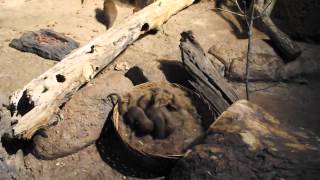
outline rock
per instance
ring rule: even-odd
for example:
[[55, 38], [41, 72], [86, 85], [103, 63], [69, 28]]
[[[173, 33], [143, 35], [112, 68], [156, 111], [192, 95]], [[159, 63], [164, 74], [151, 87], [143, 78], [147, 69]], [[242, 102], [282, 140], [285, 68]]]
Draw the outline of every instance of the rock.
[[238, 58], [242, 56], [243, 56], [243, 52], [245, 51], [245, 44], [241, 44], [241, 41], [238, 45], [234, 42], [216, 42], [209, 48], [208, 53], [212, 55], [216, 58], [226, 66], [230, 64], [232, 59]]
[[131, 81], [123, 76], [121, 73], [114, 72], [103, 74], [104, 78], [99, 78], [95, 80], [93, 85], [88, 85], [75, 94], [70, 101], [66, 103], [61, 114], [63, 115], [64, 120], [60, 122], [56, 125], [45, 130], [34, 137], [33, 141], [35, 145], [33, 152], [37, 157], [45, 159], [54, 159], [74, 153], [95, 142], [100, 135], [108, 115], [113, 108], [113, 104], [107, 96], [112, 93], [118, 93], [120, 94], [128, 91], [132, 86]]
[[[251, 59], [249, 66], [249, 80], [252, 81], [260, 81], [264, 82], [273, 81], [278, 81], [282, 80], [281, 73], [281, 71], [284, 66], [283, 62], [282, 61], [279, 57], [268, 54], [252, 54]], [[227, 72], [227, 77], [229, 80], [245, 82], [246, 78], [246, 57], [241, 57], [243, 58], [233, 59], [229, 67], [228, 74]]]
[[[9, 154], [8, 154], [3, 146], [2, 142], [0, 142], [0, 179], [20, 179], [23, 177], [23, 173], [24, 167], [21, 163], [21, 157], [22, 153], [21, 149], [16, 155], [9, 156]], [[4, 107], [0, 106], [0, 137], [2, 137], [4, 133], [8, 132], [11, 128], [10, 123], [10, 112]]]
[[124, 71], [129, 70], [130, 67], [128, 63], [126, 62], [122, 62], [115, 64], [114, 69], [114, 70], [119, 71]]
[[217, 70], [220, 75], [224, 77], [225, 75], [225, 69], [226, 69], [224, 64], [222, 64], [224, 63], [218, 60], [220, 59], [218, 59], [212, 55], [210, 54], [208, 54], [209, 59], [212, 63], [213, 65]]
[[[318, 45], [313, 45], [300, 43], [299, 46], [303, 47], [304, 51], [303, 54], [294, 61], [285, 64], [282, 59], [281, 59], [267, 42], [258, 39], [253, 41], [252, 54], [252, 59], [249, 65], [249, 80], [252, 81], [266, 82], [275, 81], [288, 81], [301, 83], [301, 77], [308, 75], [318, 75], [320, 68], [319, 57], [316, 51], [319, 48]], [[213, 65], [221, 72], [223, 66], [219, 65], [220, 61], [225, 67], [225, 77], [232, 81], [236, 81], [245, 82], [246, 76], [245, 78], [246, 55], [245, 45], [241, 42], [235, 43], [229, 45], [228, 42], [220, 42], [212, 45], [208, 52]]]
[[[249, 81], [261, 81], [263, 82], [278, 81], [284, 80], [283, 75], [284, 64], [282, 59], [277, 55], [269, 44], [262, 40], [253, 40], [253, 47], [251, 56], [251, 60], [249, 66]], [[241, 42], [230, 44], [226, 42], [215, 43], [209, 50], [209, 54], [213, 55], [216, 60], [212, 62], [214, 66], [221, 71], [223, 70], [223, 65], [218, 65], [218, 61], [222, 63], [225, 67], [225, 77], [232, 81], [236, 81], [245, 82], [246, 78], [246, 48], [245, 50], [246, 45]]]
[[79, 43], [75, 41], [74, 40], [54, 31], [46, 29], [41, 29], [41, 30], [34, 32], [29, 32], [25, 33], [18, 39], [13, 39], [9, 45], [11, 47], [19, 50], [25, 52], [30, 52], [38, 55], [44, 58], [49, 59], [60, 61], [61, 60], [74, 49], [78, 48], [79, 47]]

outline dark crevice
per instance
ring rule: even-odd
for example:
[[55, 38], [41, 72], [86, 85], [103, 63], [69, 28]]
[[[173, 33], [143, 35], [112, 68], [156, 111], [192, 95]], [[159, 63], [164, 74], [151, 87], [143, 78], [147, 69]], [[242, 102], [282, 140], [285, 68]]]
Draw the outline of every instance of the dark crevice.
[[86, 82], [80, 86], [78, 90], [83, 89], [81, 88], [87, 87], [85, 86], [89, 83], [87, 82]]
[[42, 92], [43, 93], [47, 92], [48, 90], [47, 86], [46, 88], [45, 86]]
[[190, 89], [194, 89], [193, 88], [188, 81], [193, 79], [191, 75], [187, 72], [182, 63], [177, 61], [171, 60], [160, 60], [160, 65], [159, 69], [163, 72], [167, 80], [171, 83], [175, 83], [181, 85]]
[[142, 26], [141, 31], [148, 31], [149, 29], [149, 25], [150, 24], [146, 23]]
[[[107, 120], [105, 125], [100, 137], [97, 141], [96, 144], [98, 151], [103, 161], [116, 170], [124, 175], [133, 177], [147, 179], [159, 177], [163, 176], [167, 176], [176, 162], [176, 160], [168, 161], [164, 161], [161, 159], [157, 159], [157, 164], [148, 156], [143, 156], [133, 149], [128, 147], [128, 145], [124, 143], [115, 128], [111, 121], [112, 120]], [[109, 119], [112, 117], [107, 117]], [[154, 167], [156, 165], [159, 167]]]
[[59, 108], [61, 111], [64, 107], [66, 103], [65, 101], [64, 103], [62, 103], [59, 107]]
[[34, 108], [34, 103], [30, 98], [28, 94], [27, 90], [25, 90], [22, 95], [17, 105], [17, 113], [23, 116], [24, 115]]
[[24, 140], [14, 139], [10, 138], [8, 134], [6, 134], [1, 137], [1, 143], [4, 148], [9, 155], [12, 155], [17, 153], [17, 151], [21, 149], [25, 155], [31, 152], [32, 146], [32, 140]]
[[129, 78], [132, 82], [135, 86], [136, 85], [148, 82], [148, 80], [144, 75], [142, 69], [137, 66], [133, 66], [135, 67], [130, 68], [126, 74], [125, 73], [125, 77]]
[[57, 82], [60, 82], [61, 83], [65, 81], [66, 79], [64, 78], [66, 77], [60, 74], [57, 74], [56, 77]]

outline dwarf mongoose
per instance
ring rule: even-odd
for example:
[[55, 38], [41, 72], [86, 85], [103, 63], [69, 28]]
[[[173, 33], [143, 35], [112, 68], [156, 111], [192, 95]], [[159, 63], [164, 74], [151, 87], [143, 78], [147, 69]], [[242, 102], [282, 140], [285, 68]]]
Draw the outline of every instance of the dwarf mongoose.
[[141, 135], [150, 134], [154, 129], [154, 123], [148, 118], [144, 112], [140, 107], [135, 106], [130, 108], [129, 108], [126, 114], [125, 115], [125, 119], [132, 129], [134, 129], [137, 134], [137, 135]]

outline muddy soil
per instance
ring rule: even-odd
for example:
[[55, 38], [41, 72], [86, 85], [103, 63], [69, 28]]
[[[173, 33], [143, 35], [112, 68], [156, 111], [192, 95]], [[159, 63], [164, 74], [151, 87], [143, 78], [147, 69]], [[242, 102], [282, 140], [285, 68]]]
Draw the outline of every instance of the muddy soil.
[[[57, 62], [44, 59], [31, 53], [23, 53], [9, 47], [8, 45], [12, 39], [17, 38], [26, 31], [35, 31], [45, 27], [64, 34], [74, 39], [83, 45], [97, 35], [105, 31], [105, 26], [96, 20], [96, 9], [102, 9], [103, 0], [92, 0], [81, 6], [80, 0], [71, 0], [67, 1], [61, 0], [0, 0], [0, 86], [1, 102], [7, 103], [7, 99], [12, 92], [22, 87], [31, 80], [44, 72]], [[247, 39], [240, 38], [234, 31], [234, 27], [239, 25], [235, 18], [229, 14], [222, 16], [214, 12], [214, 2], [203, 2], [191, 6], [171, 18], [157, 33], [145, 36], [133, 44], [123, 53], [119, 56], [115, 62], [104, 70], [90, 84], [94, 86], [94, 82], [98, 79], [108, 79], [108, 71], [114, 71], [114, 65], [126, 61], [130, 67], [138, 66], [143, 72], [143, 76], [150, 82], [157, 82], [166, 81], [178, 83], [188, 86], [187, 81], [189, 77], [181, 67], [179, 50], [178, 46], [181, 32], [187, 30], [192, 30], [195, 36], [206, 51], [215, 43], [223, 41], [231, 44], [235, 42], [242, 42], [245, 47]], [[53, 160], [39, 160], [30, 153], [24, 151], [24, 156], [9, 155], [1, 147], [1, 172], [12, 172], [4, 174], [9, 178], [19, 177], [19, 179], [125, 179], [129, 178], [121, 172], [111, 168], [98, 153], [95, 145], [93, 144], [75, 154]], [[319, 75], [306, 76], [304, 84], [283, 82], [277, 83], [251, 83], [251, 101], [263, 107], [282, 122], [301, 128], [306, 128], [320, 135], [320, 112], [318, 106], [320, 99], [320, 86]], [[299, 43], [305, 51], [302, 56], [320, 61], [320, 46], [308, 44]], [[119, 23], [126, 17], [132, 14], [132, 8], [127, 6], [120, 6], [120, 15], [115, 24]], [[244, 99], [244, 84], [230, 82], [239, 92]], [[268, 38], [259, 31], [254, 30], [254, 39]], [[128, 74], [124, 71], [120, 72], [131, 80], [137, 80], [134, 73]], [[5, 124], [5, 118], [1, 118], [1, 129]], [[12, 168], [21, 170], [13, 171]]]

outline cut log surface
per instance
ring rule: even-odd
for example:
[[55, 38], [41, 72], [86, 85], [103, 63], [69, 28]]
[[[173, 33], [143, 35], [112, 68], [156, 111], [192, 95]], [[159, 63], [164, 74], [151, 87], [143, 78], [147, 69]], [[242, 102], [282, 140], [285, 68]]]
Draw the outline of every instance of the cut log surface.
[[185, 67], [194, 79], [190, 81], [193, 87], [204, 97], [210, 102], [214, 109], [217, 114], [220, 114], [228, 108], [232, 104], [239, 99], [238, 95], [234, 89], [228, 84], [224, 78], [216, 69], [208, 58], [206, 54], [200, 45], [195, 39], [192, 34], [192, 32], [184, 32], [180, 35], [182, 36], [180, 46], [182, 60]]
[[235, 103], [222, 114], [209, 129], [206, 136], [201, 144], [194, 147], [188, 155], [180, 160], [172, 171], [169, 179], [181, 179], [185, 180], [192, 179], [277, 179], [318, 179], [320, 176], [320, 138], [313, 134], [302, 129], [297, 130], [281, 123], [262, 109], [262, 108], [245, 100], [240, 100]]
[[158, 28], [173, 15], [179, 11], [192, 4], [194, 0], [159, 0], [146, 7], [131, 17], [121, 24], [113, 27], [106, 32], [97, 37], [82, 47], [76, 50], [39, 77], [34, 79], [21, 90], [14, 93], [10, 101], [11, 109], [13, 113], [12, 122], [12, 133], [13, 137], [30, 139], [35, 132], [39, 129], [54, 123], [53, 115], [59, 111], [59, 106], [63, 105], [80, 87], [95, 77], [96, 74], [109, 64], [124, 50], [141, 35], [152, 29]]

